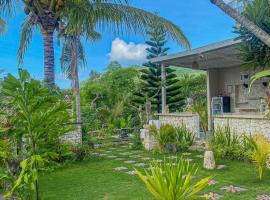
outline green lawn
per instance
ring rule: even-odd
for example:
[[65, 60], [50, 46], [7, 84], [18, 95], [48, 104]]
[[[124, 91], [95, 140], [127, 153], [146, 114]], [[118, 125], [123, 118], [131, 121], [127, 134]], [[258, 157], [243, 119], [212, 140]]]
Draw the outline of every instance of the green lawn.
[[[49, 174], [44, 175], [41, 179], [41, 187], [43, 199], [50, 200], [87, 200], [149, 200], [153, 199], [148, 193], [136, 175], [130, 175], [126, 173], [129, 170], [133, 170], [133, 164], [125, 164], [124, 161], [117, 161], [113, 158], [109, 158], [105, 156], [96, 156], [89, 160], [69, 165], [61, 168]], [[198, 174], [198, 178], [202, 178], [211, 174], [218, 183], [208, 187], [206, 191], [212, 191], [224, 195], [223, 200], [247, 200], [256, 199], [256, 196], [260, 194], [266, 194], [270, 195], [270, 171], [266, 172], [263, 182], [258, 180], [253, 165], [248, 163], [225, 161], [217, 164], [224, 164], [228, 167], [224, 169], [211, 171], [200, 169]], [[146, 163], [149, 161], [145, 161], [141, 158], [133, 158], [134, 155], [140, 155], [143, 157], [149, 157], [157, 159], [164, 159], [164, 155], [159, 155], [149, 152], [139, 152], [130, 150], [126, 147], [118, 147], [115, 149], [102, 149], [98, 151], [109, 156], [114, 155], [125, 160], [133, 160], [137, 162], [142, 162]], [[239, 193], [227, 193], [219, 189], [223, 187], [231, 184], [245, 188], [247, 191]], [[187, 157], [193, 159], [192, 163], [197, 163], [201, 168], [202, 162], [202, 158], [197, 158], [196, 155], [201, 155], [202, 153], [196, 152], [192, 152], [192, 155], [186, 156]], [[120, 165], [129, 168], [123, 171], [116, 171], [112, 168], [119, 167]], [[132, 155], [122, 155], [123, 152], [130, 152]], [[143, 169], [143, 167], [136, 167], [139, 169]], [[111, 152], [106, 152], [106, 150], [113, 151]], [[182, 154], [176, 154], [180, 156]], [[166, 155], [167, 157], [171, 155]]]

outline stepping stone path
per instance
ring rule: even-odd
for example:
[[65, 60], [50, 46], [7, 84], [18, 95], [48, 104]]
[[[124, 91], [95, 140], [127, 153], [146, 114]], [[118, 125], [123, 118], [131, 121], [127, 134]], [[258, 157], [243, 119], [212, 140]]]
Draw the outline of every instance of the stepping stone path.
[[[256, 198], [256, 200], [270, 200], [270, 196], [268, 195], [262, 194], [264, 195], [258, 195]], [[0, 199], [1, 199], [1, 198], [0, 197]]]
[[126, 160], [128, 161], [124, 161], [124, 163], [129, 164], [135, 163], [135, 161], [131, 160]]
[[188, 162], [192, 162], [194, 160], [192, 159], [184, 159]]
[[226, 165], [217, 165], [216, 169], [217, 168], [219, 170], [226, 168]]
[[132, 171], [125, 172], [130, 175], [135, 175], [136, 173], [136, 171], [134, 170], [130, 170]]
[[126, 167], [120, 166], [122, 167], [117, 167], [113, 169], [116, 171], [122, 171], [128, 169]]
[[101, 156], [107, 156], [107, 154], [98, 154]]
[[187, 156], [191, 155], [191, 153], [185, 152], [187, 153], [182, 153], [182, 155]]
[[144, 163], [135, 163], [134, 166], [138, 167], [147, 165]]
[[217, 200], [223, 197], [224, 197], [224, 196], [217, 193], [211, 192], [205, 194], [208, 198], [206, 199], [211, 200]]
[[148, 157], [143, 157], [142, 160], [146, 160], [144, 161], [149, 160], [152, 158]]
[[214, 185], [218, 183], [218, 182], [214, 180], [210, 180], [208, 184], [209, 185]]
[[225, 186], [221, 188], [221, 190], [232, 193], [243, 192], [247, 190], [244, 188], [239, 187], [231, 185], [227, 186]]

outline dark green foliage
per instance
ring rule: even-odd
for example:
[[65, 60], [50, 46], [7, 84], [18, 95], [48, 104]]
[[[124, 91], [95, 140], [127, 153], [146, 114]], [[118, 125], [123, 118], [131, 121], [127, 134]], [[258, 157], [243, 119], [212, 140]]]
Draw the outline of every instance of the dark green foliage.
[[[7, 112], [0, 113], [5, 117], [6, 123], [0, 123], [1, 132], [0, 141], [4, 146], [0, 149], [1, 165], [7, 172], [4, 177], [9, 177], [8, 185], [6, 193], [7, 196], [15, 195], [24, 199], [40, 199], [38, 180], [40, 171], [48, 168], [49, 162], [57, 159], [59, 147], [61, 146], [60, 137], [72, 129], [72, 127], [68, 125], [71, 121], [68, 110], [71, 107], [55, 93], [56, 91], [51, 91], [39, 81], [32, 79], [27, 71], [19, 70], [19, 79], [9, 74], [6, 76], [2, 84], [1, 93], [8, 100], [3, 105]], [[2, 180], [3, 176], [0, 176]]]
[[82, 109], [83, 129], [85, 134], [90, 131], [101, 130], [107, 134], [114, 133], [115, 129], [124, 128], [136, 127], [140, 124], [139, 113], [136, 107], [133, 107], [131, 101], [132, 97], [132, 93], [136, 90], [138, 81], [139, 73], [137, 69], [133, 67], [122, 68], [121, 65], [116, 62], [112, 62], [105, 71], [104, 73], [100, 74], [95, 74], [82, 84], [81, 92], [82, 98]]
[[[245, 62], [244, 66], [248, 68], [262, 68], [269, 67], [270, 61], [270, 48], [259, 39], [255, 35], [249, 31], [243, 26], [237, 25], [235, 28], [234, 32], [239, 34], [240, 39], [244, 42], [239, 45], [239, 49], [241, 53], [241, 56]], [[262, 29], [270, 34], [270, 19], [269, 21], [270, 13], [270, 2], [267, 0], [256, 0], [252, 1], [245, 6], [243, 13], [248, 19], [252, 21]]]
[[[141, 70], [142, 75], [141, 76], [142, 83], [140, 92], [135, 93], [135, 102], [136, 102], [142, 105], [145, 103], [146, 99], [150, 99], [153, 109], [157, 112], [161, 113], [161, 86], [165, 83], [162, 83], [161, 78], [161, 65], [148, 62], [144, 64], [145, 68]], [[153, 58], [166, 55], [169, 48], [165, 47], [166, 43], [167, 43], [166, 38], [167, 33], [165, 29], [161, 27], [158, 23], [150, 25], [148, 33], [149, 40], [145, 42], [149, 46], [147, 49], [148, 54], [147, 59]], [[181, 107], [183, 98], [180, 94], [180, 87], [178, 83], [177, 77], [174, 72], [176, 71], [171, 68], [167, 67], [166, 70], [167, 75], [166, 78], [167, 102], [167, 104], [172, 111], [178, 110]]]

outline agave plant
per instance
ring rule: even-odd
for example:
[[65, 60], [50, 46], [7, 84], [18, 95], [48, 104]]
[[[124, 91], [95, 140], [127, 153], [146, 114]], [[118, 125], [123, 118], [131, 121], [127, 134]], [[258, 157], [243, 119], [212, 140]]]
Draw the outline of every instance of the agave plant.
[[175, 166], [172, 162], [166, 163], [165, 161], [163, 164], [155, 162], [150, 165], [150, 173], [145, 169], [145, 175], [137, 170], [135, 171], [141, 180], [146, 186], [148, 190], [156, 199], [163, 200], [190, 200], [201, 199], [207, 196], [200, 195], [201, 191], [207, 186], [209, 181], [210, 181], [211, 177], [207, 177], [200, 180], [196, 181], [192, 179], [197, 173], [198, 168], [194, 165], [191, 166], [186, 160], [180, 159]]
[[254, 149], [254, 151], [250, 153], [250, 159], [254, 162], [256, 166], [258, 171], [259, 179], [262, 180], [263, 175], [266, 168], [270, 153], [270, 143], [266, 138], [264, 135], [258, 134], [254, 136], [249, 138], [250, 143], [253, 145]]

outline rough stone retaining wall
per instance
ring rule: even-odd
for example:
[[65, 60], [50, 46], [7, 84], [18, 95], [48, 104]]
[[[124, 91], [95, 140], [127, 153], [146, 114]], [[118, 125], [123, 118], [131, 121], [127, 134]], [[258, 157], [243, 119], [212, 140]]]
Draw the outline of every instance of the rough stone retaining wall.
[[244, 134], [242, 133], [249, 134], [254, 134], [261, 133], [265, 135], [266, 137], [270, 139], [270, 120], [261, 115], [223, 115], [219, 116], [215, 116], [214, 119], [214, 128], [223, 127], [229, 126], [232, 131], [239, 134]]
[[183, 124], [191, 131], [197, 134], [199, 134], [200, 130], [200, 122], [199, 115], [196, 113], [182, 113], [176, 114], [171, 113], [167, 114], [159, 114], [159, 119], [161, 124], [169, 124], [175, 126], [175, 127], [180, 126]]
[[81, 126], [79, 125], [78, 124], [77, 129], [74, 130], [66, 133], [66, 134], [62, 136], [61, 140], [64, 142], [66, 142], [74, 144], [81, 144], [82, 142], [82, 137]]
[[147, 150], [154, 150], [155, 146], [156, 146], [157, 142], [154, 137], [150, 134], [149, 129], [150, 128], [146, 126], [146, 127], [143, 128], [145, 129], [141, 129], [140, 132], [140, 138], [142, 139], [144, 148]]

